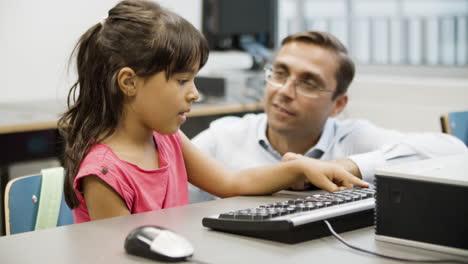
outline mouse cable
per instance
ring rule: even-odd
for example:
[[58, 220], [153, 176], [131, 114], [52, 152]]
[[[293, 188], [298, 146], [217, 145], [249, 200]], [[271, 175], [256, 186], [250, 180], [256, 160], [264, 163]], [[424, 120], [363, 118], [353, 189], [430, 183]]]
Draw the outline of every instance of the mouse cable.
[[435, 263], [453, 263], [468, 264], [468, 262], [466, 261], [459, 260], [453, 259], [410, 259], [397, 257], [383, 254], [364, 249], [356, 246], [352, 245], [346, 241], [339, 235], [338, 235], [327, 220], [323, 220], [334, 237], [347, 246], [353, 249], [370, 254], [380, 257], [389, 259], [393, 260], [411, 262]]
[[195, 259], [192, 257], [187, 257], [186, 260], [192, 263], [199, 264], [211, 264], [207, 262], [206, 262], [196, 259]]

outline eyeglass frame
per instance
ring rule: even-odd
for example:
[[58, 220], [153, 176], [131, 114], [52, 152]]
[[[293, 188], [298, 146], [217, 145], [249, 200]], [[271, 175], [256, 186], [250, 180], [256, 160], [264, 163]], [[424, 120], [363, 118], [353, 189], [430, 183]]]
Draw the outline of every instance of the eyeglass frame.
[[[294, 81], [293, 79], [293, 84], [294, 90], [296, 93], [306, 97], [313, 98], [317, 98], [318, 96], [317, 94], [313, 95], [309, 94], [306, 94], [302, 92], [297, 88], [300, 81], [303, 83], [314, 87], [315, 91], [332, 92], [336, 92], [333, 90], [328, 89], [324, 88], [321, 88], [311, 84], [307, 81], [303, 79], [295, 79]], [[270, 64], [271, 65], [267, 65], [264, 67], [265, 75], [265, 81], [270, 84], [278, 88], [280, 88], [284, 87], [291, 78], [288, 75], [283, 84], [272, 81], [271, 79], [272, 73], [273, 75], [274, 66]]]

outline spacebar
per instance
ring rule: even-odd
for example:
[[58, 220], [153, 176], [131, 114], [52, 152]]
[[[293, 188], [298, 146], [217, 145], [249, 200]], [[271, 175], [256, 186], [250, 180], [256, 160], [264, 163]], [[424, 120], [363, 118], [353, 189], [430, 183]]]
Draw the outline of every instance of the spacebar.
[[335, 205], [315, 210], [292, 215], [288, 217], [284, 216], [276, 218], [275, 220], [281, 220], [281, 218], [288, 219], [295, 226], [303, 225], [304, 224], [318, 221], [344, 215], [362, 211], [372, 209], [375, 207], [375, 198], [367, 198], [369, 199], [361, 200], [344, 204]]

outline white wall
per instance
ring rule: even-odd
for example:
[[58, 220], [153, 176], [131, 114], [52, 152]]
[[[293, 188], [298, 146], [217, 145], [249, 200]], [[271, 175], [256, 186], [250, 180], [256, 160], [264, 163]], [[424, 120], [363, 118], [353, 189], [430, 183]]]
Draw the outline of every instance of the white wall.
[[444, 113], [455, 111], [468, 111], [468, 71], [465, 78], [449, 78], [426, 76], [410, 77], [412, 76], [393, 75], [359, 74], [349, 89], [349, 103], [347, 107], [340, 117], [343, 118], [352, 118], [367, 119], [382, 127], [404, 131], [428, 131], [439, 132], [441, 129], [439, 117]]
[[[51, 99], [64, 98], [75, 76], [71, 70], [69, 75], [67, 69], [68, 58], [77, 40], [87, 29], [107, 16], [107, 11], [116, 4], [118, 0], [78, 0], [74, 1], [46, 0], [37, 1], [29, 0], [0, 0], [0, 103]], [[200, 29], [201, 0], [162, 0], [158, 3], [173, 10], [193, 23], [196, 27]]]
[[[67, 61], [75, 43], [85, 30], [107, 16], [107, 12], [118, 0], [79, 0], [74, 1], [46, 0], [37, 1], [29, 0], [0, 0], [0, 103], [39, 100], [63, 100], [74, 77], [73, 70], [69, 75], [66, 70]], [[407, 130], [439, 131], [438, 117], [441, 113], [458, 110], [468, 110], [468, 69], [432, 69], [433, 73], [422, 68], [422, 74], [404, 70], [390, 73], [385, 69], [369, 74], [371, 67], [362, 71], [358, 69], [358, 75], [350, 90], [350, 104], [341, 117], [366, 118], [384, 127]], [[201, 29], [201, 0], [164, 0], [158, 2], [186, 18], [198, 28]], [[236, 56], [240, 64], [245, 65], [245, 56]], [[209, 62], [219, 62], [214, 53]], [[234, 63], [234, 58], [227, 60], [230, 64]]]

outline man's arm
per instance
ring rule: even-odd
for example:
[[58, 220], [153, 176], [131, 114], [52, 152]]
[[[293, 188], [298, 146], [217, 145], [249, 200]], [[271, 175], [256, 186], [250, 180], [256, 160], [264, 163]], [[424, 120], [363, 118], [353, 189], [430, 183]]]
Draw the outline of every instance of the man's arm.
[[352, 168], [352, 163], [356, 165], [359, 172], [364, 180], [371, 181], [374, 175], [375, 169], [384, 165], [425, 159], [448, 155], [459, 154], [468, 152], [468, 150], [462, 141], [452, 136], [440, 133], [403, 133], [398, 131], [385, 129], [377, 127], [368, 122], [363, 122], [358, 129], [354, 131], [340, 143], [347, 154], [347, 159], [353, 162], [342, 162], [344, 166], [350, 166], [347, 170], [358, 177], [358, 174], [351, 172]]
[[[348, 125], [353, 124], [352, 128], [349, 126], [345, 128], [346, 132], [336, 138], [337, 143], [330, 152], [328, 156], [329, 161], [339, 165], [352, 174], [369, 182], [372, 182], [375, 169], [388, 164], [394, 164], [437, 157], [447, 155], [459, 154], [468, 152], [468, 150], [462, 141], [452, 136], [440, 133], [404, 133], [394, 130], [390, 130], [377, 127], [367, 121], [354, 121], [348, 120]], [[311, 186], [309, 182], [295, 184], [292, 189], [299, 190], [304, 190]]]

